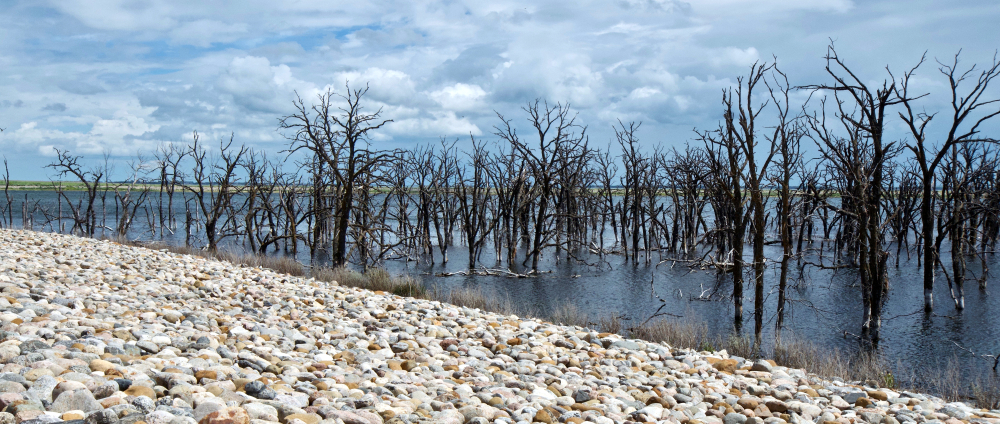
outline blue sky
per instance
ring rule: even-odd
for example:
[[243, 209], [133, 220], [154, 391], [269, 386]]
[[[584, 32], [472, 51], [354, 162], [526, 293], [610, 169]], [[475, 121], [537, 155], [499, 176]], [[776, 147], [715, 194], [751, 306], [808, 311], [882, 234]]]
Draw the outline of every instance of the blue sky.
[[[930, 60], [918, 73], [914, 86], [931, 94], [920, 105], [931, 113], [947, 107], [943, 80], [933, 59], [948, 60], [961, 48], [963, 64], [990, 63], [999, 43], [1000, 2], [976, 1], [713, 0], [690, 2], [663, 0], [616, 0], [559, 2], [511, 1], [471, 2], [449, 1], [270, 1], [51, 0], [11, 1], [0, 18], [0, 123], [0, 154], [10, 162], [12, 179], [48, 179], [53, 174], [44, 168], [57, 147], [96, 161], [108, 154], [114, 159], [149, 153], [163, 143], [187, 143], [196, 129], [205, 141], [227, 137], [275, 153], [288, 143], [277, 129], [278, 117], [290, 113], [295, 91], [308, 101], [329, 88], [369, 84], [368, 106], [395, 120], [372, 138], [377, 147], [394, 148], [471, 135], [491, 139], [497, 111], [520, 120], [519, 107], [534, 98], [570, 103], [588, 129], [592, 146], [608, 143], [616, 120], [643, 122], [639, 137], [648, 145], [679, 146], [693, 138], [692, 128], [714, 128], [718, 120], [720, 93], [755, 61], [776, 60], [794, 84], [826, 83], [823, 56], [831, 38], [851, 67], [873, 82], [885, 78], [886, 65], [899, 73], [913, 65], [926, 50]], [[803, 100], [809, 93], [797, 91], [793, 98]]]

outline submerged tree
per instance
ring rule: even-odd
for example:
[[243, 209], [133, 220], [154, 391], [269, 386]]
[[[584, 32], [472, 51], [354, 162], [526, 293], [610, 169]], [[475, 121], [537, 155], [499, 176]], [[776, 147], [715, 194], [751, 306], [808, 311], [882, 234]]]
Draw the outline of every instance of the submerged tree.
[[857, 226], [848, 234], [853, 240], [849, 253], [852, 259], [857, 261], [860, 279], [863, 304], [862, 338], [872, 344], [878, 343], [882, 309], [888, 284], [886, 265], [889, 254], [885, 251], [884, 222], [887, 217], [883, 205], [883, 196], [892, 194], [886, 192], [886, 167], [901, 148], [898, 144], [884, 139], [887, 113], [891, 106], [903, 103], [903, 99], [896, 96], [897, 84], [892, 74], [878, 86], [870, 87], [845, 64], [832, 45], [828, 46], [826, 72], [834, 81], [827, 84], [810, 85], [803, 88], [833, 93], [835, 117], [845, 133], [841, 136], [828, 127], [824, 111], [810, 118], [811, 135], [816, 142], [823, 158], [842, 183], [843, 204], [835, 209]]
[[97, 212], [95, 206], [101, 186], [108, 172], [107, 165], [94, 167], [88, 170], [80, 162], [82, 156], [73, 156], [67, 151], [56, 148], [56, 161], [46, 166], [57, 170], [59, 176], [64, 177], [70, 175], [76, 178], [84, 187], [84, 196], [75, 203], [69, 197], [64, 190], [59, 190], [59, 196], [69, 207], [72, 214], [73, 222], [72, 232], [90, 237], [94, 237], [97, 226]]
[[[978, 72], [975, 64], [963, 71], [959, 69], [959, 51], [950, 65], [940, 63], [939, 72], [949, 80], [951, 113], [946, 117], [949, 128], [944, 140], [938, 146], [928, 146], [927, 127], [937, 115], [914, 111], [914, 101], [924, 95], [910, 97], [909, 78], [915, 74], [919, 64], [906, 73], [900, 81], [895, 93], [906, 109], [898, 114], [908, 126], [912, 140], [907, 146], [913, 153], [920, 172], [921, 197], [920, 202], [921, 228], [922, 232], [924, 307], [926, 312], [933, 310], [933, 290], [935, 271], [939, 258], [939, 246], [944, 234], [934, 235], [935, 214], [933, 208], [935, 174], [939, 165], [950, 155], [957, 161], [958, 144], [980, 141], [979, 126], [1000, 114], [1000, 109], [995, 108], [984, 111], [980, 109], [997, 103], [1000, 99], [983, 98], [989, 85], [1000, 73], [1000, 63], [994, 58], [992, 65]], [[974, 85], [967, 91], [960, 91], [960, 86], [968, 80]], [[956, 308], [964, 308], [964, 300], [956, 299]]]
[[[347, 84], [343, 95], [330, 90], [319, 95], [316, 103], [308, 107], [299, 96], [294, 103], [297, 112], [280, 119], [279, 128], [290, 131], [287, 135], [290, 142], [289, 153], [308, 149], [331, 177], [336, 189], [337, 203], [333, 212], [334, 219], [332, 263], [337, 266], [344, 265], [347, 261], [351, 213], [354, 208], [356, 183], [377, 167], [393, 158], [392, 154], [371, 150], [368, 146], [370, 133], [393, 121], [382, 117], [381, 108], [371, 113], [366, 112], [362, 102], [369, 88], [353, 89]], [[338, 106], [338, 99], [343, 101]]]

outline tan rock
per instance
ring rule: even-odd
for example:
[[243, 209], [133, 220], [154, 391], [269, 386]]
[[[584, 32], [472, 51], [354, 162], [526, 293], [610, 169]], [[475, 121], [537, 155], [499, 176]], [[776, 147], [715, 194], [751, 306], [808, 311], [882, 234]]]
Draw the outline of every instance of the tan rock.
[[889, 399], [888, 398], [887, 394], [881, 391], [877, 390], [870, 390], [866, 392], [868, 396], [868, 397], [881, 401], [886, 401]]
[[286, 416], [285, 419], [286, 422], [295, 419], [297, 419], [307, 424], [316, 424], [323, 419], [322, 417], [316, 414], [300, 414], [291, 414]]
[[250, 419], [246, 412], [242, 408], [234, 407], [227, 407], [227, 408], [217, 411], [212, 412], [204, 417], [199, 421], [199, 424], [250, 424]]
[[77, 411], [72, 411], [66, 412], [61, 415], [61, 419], [65, 421], [76, 420], [81, 420], [85, 418], [83, 411], [75, 410]]
[[143, 386], [132, 384], [124, 393], [130, 396], [145, 396], [155, 400], [157, 396], [155, 391], [151, 388]]
[[110, 369], [115, 368], [115, 365], [111, 362], [100, 359], [95, 359], [90, 362], [89, 366], [92, 371], [99, 372], [103, 373]]
[[722, 359], [712, 364], [713, 368], [721, 372], [731, 374], [735, 373], [738, 364], [736, 360], [732, 359]]
[[537, 412], [532, 422], [539, 422], [551, 424], [555, 422], [549, 412], [543, 409]]

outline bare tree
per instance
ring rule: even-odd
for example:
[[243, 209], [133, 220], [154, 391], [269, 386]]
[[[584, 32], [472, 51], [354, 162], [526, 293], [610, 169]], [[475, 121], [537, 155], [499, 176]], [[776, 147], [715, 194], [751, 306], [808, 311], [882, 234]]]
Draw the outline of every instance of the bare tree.
[[836, 116], [847, 135], [847, 139], [834, 135], [825, 125], [825, 117], [810, 119], [811, 133], [820, 149], [822, 156], [855, 185], [849, 189], [852, 199], [844, 198], [844, 202], [853, 201], [853, 208], [839, 208], [839, 212], [849, 215], [857, 224], [857, 247], [863, 304], [862, 337], [873, 345], [878, 342], [883, 302], [888, 285], [886, 266], [889, 253], [884, 250], [884, 214], [882, 198], [885, 190], [885, 166], [901, 150], [896, 143], [884, 140], [887, 109], [904, 101], [897, 96], [896, 82], [892, 74], [878, 86], [871, 88], [845, 64], [831, 43], [826, 54], [826, 71], [834, 83], [805, 86], [808, 89], [831, 92], [836, 102]]
[[86, 171], [79, 162], [82, 156], [72, 156], [67, 150], [55, 149], [57, 155], [55, 161], [46, 166], [57, 170], [60, 177], [71, 175], [77, 179], [85, 187], [84, 196], [74, 204], [65, 191], [59, 190], [59, 196], [69, 207], [72, 214], [73, 222], [72, 232], [94, 237], [97, 225], [97, 215], [95, 207], [95, 203], [98, 197], [98, 192], [107, 173], [107, 165], [94, 167]]
[[[347, 240], [355, 193], [355, 184], [363, 174], [371, 172], [375, 167], [393, 158], [392, 154], [375, 152], [367, 147], [370, 133], [393, 121], [381, 117], [382, 109], [367, 114], [361, 101], [368, 91], [368, 87], [361, 89], [352, 89], [346, 84], [344, 95], [335, 93], [331, 90], [318, 96], [318, 102], [308, 107], [299, 96], [294, 103], [297, 113], [281, 118], [279, 128], [291, 131], [289, 152], [307, 149], [326, 167], [326, 171], [334, 177], [339, 188], [339, 197], [336, 209], [332, 258], [334, 265], [340, 266], [346, 264], [348, 251]], [[337, 98], [343, 100], [343, 104], [337, 107], [334, 103]]]
[[461, 219], [461, 224], [468, 249], [468, 269], [473, 269], [478, 260], [479, 255], [487, 240], [497, 218], [488, 216], [488, 205], [493, 194], [488, 185], [487, 169], [490, 159], [483, 142], [476, 140], [472, 137], [472, 151], [465, 154], [472, 160], [467, 166], [458, 167], [458, 188], [459, 212]]
[[4, 193], [6, 204], [4, 208], [0, 212], [0, 225], [5, 221], [8, 228], [13, 227], [13, 199], [10, 193], [10, 174], [7, 160], [4, 156]]
[[588, 154], [586, 128], [576, 124], [576, 116], [570, 116], [570, 106], [558, 103], [553, 105], [536, 100], [522, 108], [529, 116], [528, 121], [538, 136], [537, 149], [530, 143], [520, 138], [512, 121], [497, 113], [502, 123], [495, 128], [497, 136], [511, 144], [518, 154], [524, 157], [538, 192], [534, 213], [535, 217], [530, 248], [526, 256], [526, 262], [530, 260], [532, 270], [537, 272], [539, 259], [543, 249], [552, 235], [548, 228], [553, 217], [553, 200], [559, 185], [557, 166], [568, 158], [574, 161], [585, 160]]
[[794, 194], [791, 189], [792, 179], [799, 176], [802, 165], [801, 140], [805, 131], [800, 121], [790, 115], [789, 93], [791, 88], [786, 75], [775, 66], [772, 81], [765, 80], [770, 92], [773, 103], [777, 111], [777, 121], [768, 139], [776, 156], [773, 167], [769, 172], [771, 183], [777, 188], [778, 202], [776, 214], [778, 218], [778, 231], [782, 249], [778, 286], [778, 301], [776, 307], [775, 338], [780, 344], [781, 332], [784, 322], [787, 299], [786, 294], [789, 276], [789, 267], [793, 254], [793, 237], [792, 212], [796, 207], [793, 202]]
[[234, 196], [241, 191], [237, 175], [237, 170], [243, 157], [250, 150], [245, 145], [241, 145], [238, 150], [233, 149], [233, 136], [227, 141], [221, 141], [218, 158], [207, 158], [208, 152], [200, 146], [198, 132], [193, 132], [193, 142], [188, 152], [192, 158], [193, 166], [191, 175], [193, 184], [184, 186], [192, 194], [195, 204], [202, 216], [202, 225], [207, 241], [207, 249], [213, 252], [217, 250], [219, 241], [226, 237], [238, 234], [234, 231], [228, 231], [231, 225], [236, 222], [237, 216], [232, 210]]
[[142, 157], [138, 156], [134, 161], [130, 162], [129, 166], [131, 173], [126, 180], [114, 185], [117, 221], [114, 234], [116, 238], [125, 239], [137, 213], [145, 202], [150, 192], [144, 178], [146, 170], [145, 163]]
[[[183, 147], [172, 143], [159, 146], [154, 154], [158, 165], [159, 175], [158, 212], [161, 238], [165, 229], [171, 232], [177, 229], [174, 217], [174, 196], [177, 187], [183, 183], [183, 174], [180, 170], [180, 164], [189, 152]], [[165, 192], [167, 197], [165, 210], [163, 197]]]
[[[991, 109], [981, 113], [980, 108], [988, 107], [1000, 100], [983, 98], [989, 85], [1000, 73], [1000, 62], [994, 57], [992, 65], [978, 72], [975, 64], [963, 71], [959, 69], [960, 52], [955, 55], [951, 64], [947, 65], [939, 62], [939, 72], [948, 79], [951, 97], [951, 112], [947, 136], [939, 146], [928, 146], [926, 129], [936, 115], [915, 111], [913, 101], [924, 96], [911, 96], [909, 92], [909, 81], [923, 60], [907, 72], [900, 81], [895, 94], [906, 110], [898, 113], [910, 130], [912, 141], [906, 147], [913, 152], [920, 171], [921, 195], [920, 211], [923, 246], [923, 279], [925, 311], [930, 312], [933, 308], [933, 296], [934, 274], [939, 253], [934, 239], [933, 185], [937, 168], [948, 154], [957, 155], [956, 144], [978, 141], [979, 126], [1000, 114], [1000, 109]], [[960, 86], [969, 79], [973, 85], [967, 92], [960, 92]]]

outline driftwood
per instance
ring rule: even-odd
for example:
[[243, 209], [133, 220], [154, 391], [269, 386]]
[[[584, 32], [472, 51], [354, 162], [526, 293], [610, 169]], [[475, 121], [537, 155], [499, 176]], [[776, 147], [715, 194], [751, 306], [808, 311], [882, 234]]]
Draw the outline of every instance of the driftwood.
[[438, 277], [465, 276], [494, 276], [512, 278], [527, 278], [536, 276], [543, 273], [550, 273], [553, 271], [538, 271], [530, 270], [526, 273], [517, 273], [507, 269], [489, 268], [484, 267], [479, 268], [450, 272], [435, 273], [434, 275]]

